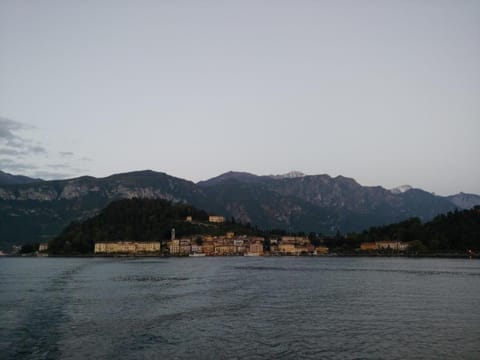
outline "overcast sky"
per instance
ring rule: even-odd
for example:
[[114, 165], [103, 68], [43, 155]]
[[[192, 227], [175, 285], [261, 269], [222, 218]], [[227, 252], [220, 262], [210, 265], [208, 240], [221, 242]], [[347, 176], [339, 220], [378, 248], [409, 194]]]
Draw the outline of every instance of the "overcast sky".
[[342, 175], [354, 178], [363, 185], [381, 185], [387, 188], [407, 184], [441, 194], [480, 191], [480, 0], [319, 1], [158, 1], [68, 1], [0, 0], [0, 170], [50, 179], [86, 175], [103, 176], [131, 170], [152, 169], [197, 182], [230, 170], [246, 171], [259, 174], [277, 174], [295, 170], [310, 174]]

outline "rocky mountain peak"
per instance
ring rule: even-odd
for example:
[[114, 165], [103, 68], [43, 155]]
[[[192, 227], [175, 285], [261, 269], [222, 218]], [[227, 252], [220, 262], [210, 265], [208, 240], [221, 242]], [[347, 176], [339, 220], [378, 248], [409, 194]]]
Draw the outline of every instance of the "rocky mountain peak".
[[291, 171], [285, 174], [275, 175], [270, 175], [269, 177], [276, 179], [290, 179], [303, 177], [307, 176], [303, 173], [298, 171]]
[[413, 187], [409, 185], [403, 185], [390, 189], [390, 192], [394, 194], [399, 194], [404, 193], [412, 189], [413, 189]]

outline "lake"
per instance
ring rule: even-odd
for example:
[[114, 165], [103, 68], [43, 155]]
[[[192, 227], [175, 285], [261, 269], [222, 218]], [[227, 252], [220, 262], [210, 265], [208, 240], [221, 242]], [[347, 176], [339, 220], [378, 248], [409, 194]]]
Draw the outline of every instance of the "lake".
[[0, 359], [300, 359], [480, 359], [480, 260], [444, 259], [298, 257], [214, 257], [208, 258], [0, 258]]

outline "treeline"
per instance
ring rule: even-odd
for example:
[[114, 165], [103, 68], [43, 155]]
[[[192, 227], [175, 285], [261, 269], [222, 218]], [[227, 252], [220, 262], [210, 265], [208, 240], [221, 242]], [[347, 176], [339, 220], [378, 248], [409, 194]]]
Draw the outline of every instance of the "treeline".
[[361, 233], [352, 233], [344, 235], [338, 234], [332, 237], [320, 237], [321, 242], [333, 249], [342, 250], [348, 250], [359, 249], [361, 242], [373, 242], [387, 240], [406, 242], [411, 243], [411, 250], [415, 252], [464, 252], [470, 250], [480, 252], [480, 205], [470, 210], [457, 211], [451, 212], [437, 216], [431, 221], [424, 223], [418, 218], [412, 218], [401, 222], [379, 227], [373, 227]]
[[[93, 252], [95, 242], [108, 241], [160, 241], [163, 245], [170, 237], [171, 229], [175, 228], [177, 238], [198, 234], [223, 235], [229, 231], [238, 234], [262, 236], [266, 238], [265, 245], [267, 251], [271, 239], [277, 239], [284, 235], [308, 236], [312, 245], [329, 247], [331, 252], [352, 253], [357, 250], [362, 242], [373, 242], [387, 240], [409, 242], [413, 252], [451, 252], [480, 251], [480, 205], [471, 210], [457, 211], [437, 216], [431, 222], [422, 223], [420, 219], [416, 218], [385, 226], [373, 227], [360, 233], [341, 234], [339, 230], [334, 236], [325, 236], [321, 234], [289, 233], [282, 230], [263, 231], [248, 224], [238, 224], [233, 218], [221, 224], [208, 224], [208, 214], [189, 205], [183, 204], [173, 204], [165, 200], [151, 199], [131, 199], [112, 202], [100, 214], [81, 223], [75, 222], [67, 226], [62, 233], [49, 242], [49, 254], [87, 254]], [[193, 222], [185, 222], [186, 216], [192, 216]]]
[[[176, 238], [197, 234], [223, 235], [228, 231], [240, 232], [246, 234], [252, 234], [256, 231], [248, 226], [237, 224], [233, 221], [228, 221], [222, 224], [208, 224], [208, 214], [204, 211], [185, 204], [173, 204], [169, 201], [156, 199], [126, 199], [112, 202], [98, 215], [83, 222], [73, 222], [64, 229], [60, 235], [52, 239], [49, 243], [49, 253], [56, 254], [86, 254], [94, 252], [94, 242], [111, 241], [159, 241], [163, 243], [171, 237], [171, 229], [175, 228]], [[185, 221], [187, 216], [192, 216], [193, 222]]]

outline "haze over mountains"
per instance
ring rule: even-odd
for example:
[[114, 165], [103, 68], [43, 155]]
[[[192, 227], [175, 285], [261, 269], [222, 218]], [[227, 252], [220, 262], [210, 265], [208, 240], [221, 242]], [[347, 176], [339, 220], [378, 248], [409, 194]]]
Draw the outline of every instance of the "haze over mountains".
[[6, 176], [7, 181], [0, 182], [0, 248], [7, 249], [13, 244], [45, 241], [56, 235], [72, 220], [81, 220], [96, 214], [112, 200], [124, 198], [161, 198], [176, 202], [184, 202], [209, 212], [235, 218], [239, 222], [252, 224], [265, 229], [283, 229], [289, 231], [313, 231], [327, 234], [362, 230], [371, 226], [391, 223], [415, 216], [427, 221], [440, 213], [444, 213], [459, 208], [469, 208], [480, 203], [480, 195], [460, 194], [445, 197], [437, 196], [424, 190], [405, 187], [389, 190], [379, 186], [373, 187], [362, 186], [353, 179], [341, 176], [333, 178], [328, 175], [306, 175], [295, 171], [286, 175], [260, 176], [243, 172], [228, 172], [208, 180], [195, 183], [159, 172], [147, 170], [112, 175], [103, 179], [87, 176], [66, 180], [43, 181], [39, 179], [20, 178], [21, 183], [15, 183], [19, 177]]

